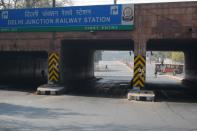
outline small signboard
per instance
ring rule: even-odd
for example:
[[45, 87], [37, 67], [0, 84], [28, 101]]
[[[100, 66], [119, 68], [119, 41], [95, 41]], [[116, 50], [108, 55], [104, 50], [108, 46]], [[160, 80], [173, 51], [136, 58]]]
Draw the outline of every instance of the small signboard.
[[132, 30], [134, 27], [134, 5], [131, 4], [127, 5], [110, 5], [88, 6], [78, 6], [70, 7], [48, 8], [40, 8], [22, 9], [18, 9], [0, 10], [0, 32], [48, 32], [57, 31], [55, 32], [62, 31], [87, 31], [104, 30], [102, 31], [111, 30]]

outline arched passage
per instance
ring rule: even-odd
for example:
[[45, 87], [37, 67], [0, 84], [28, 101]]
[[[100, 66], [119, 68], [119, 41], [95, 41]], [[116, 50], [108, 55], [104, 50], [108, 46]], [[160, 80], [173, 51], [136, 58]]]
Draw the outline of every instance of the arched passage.
[[97, 50], [133, 50], [133, 41], [128, 39], [121, 39], [115, 40], [110, 39], [112, 40], [63, 40], [61, 44], [61, 51], [60, 56], [61, 54], [60, 75], [60, 80], [62, 84], [64, 84], [68, 85], [75, 83], [73, 84], [84, 82], [94, 78], [94, 52]]

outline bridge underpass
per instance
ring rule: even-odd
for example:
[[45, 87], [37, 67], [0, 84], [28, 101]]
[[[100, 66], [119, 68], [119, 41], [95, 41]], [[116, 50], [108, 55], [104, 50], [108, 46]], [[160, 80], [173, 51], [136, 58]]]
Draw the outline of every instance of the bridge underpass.
[[197, 80], [197, 64], [196, 59], [195, 61], [197, 55], [196, 53], [197, 47], [196, 42], [197, 44], [197, 39], [152, 39], [147, 42], [147, 50], [150, 51], [181, 51], [184, 53], [185, 59], [185, 77], [183, 81], [184, 83], [188, 83], [188, 84], [192, 85], [192, 82], [195, 86], [194, 82], [195, 84]]
[[[184, 75], [182, 75], [183, 79], [183, 80], [180, 79], [176, 82], [164, 82], [156, 83], [147, 81], [146, 88], [155, 90], [156, 94], [162, 98], [168, 98], [170, 102], [171, 101], [179, 101], [196, 100], [196, 93], [195, 95], [196, 90], [196, 86], [195, 85], [197, 76], [196, 69], [197, 71], [196, 59], [195, 61], [197, 47], [196, 44], [197, 40], [195, 39], [152, 39], [147, 42], [147, 51], [159, 51], [163, 52], [168, 51], [174, 51], [183, 52], [184, 54]], [[171, 75], [173, 79], [174, 77], [173, 76]]]
[[66, 86], [67, 90], [80, 92], [87, 93], [92, 92], [97, 86], [96, 81], [97, 83], [98, 78], [95, 77], [94, 72], [94, 55], [95, 51], [102, 50], [114, 50], [125, 51], [129, 51], [133, 50], [133, 41], [128, 39], [121, 39], [117, 40], [111, 39], [105, 40], [101, 40], [97, 39], [99, 40], [63, 40], [61, 45], [61, 49], [60, 56], [61, 56], [60, 63], [60, 83]]
[[[60, 64], [61, 72], [61, 83], [65, 84], [72, 90], [86, 92], [91, 92], [94, 87], [102, 86], [98, 81], [97, 86], [94, 82], [98, 80], [94, 78], [93, 53], [97, 50], [108, 50], [129, 51], [129, 49], [133, 49], [133, 42], [130, 40], [63, 40], [61, 48], [61, 66]], [[183, 51], [187, 48], [189, 50], [188, 46], [188, 42], [191, 44], [190, 47], [194, 48], [193, 43], [195, 43], [195, 40], [150, 40], [147, 44], [147, 51]], [[145, 89], [157, 90], [161, 93], [160, 91], [167, 90], [172, 90], [176, 92], [174, 95], [175, 97], [177, 92], [184, 93], [179, 91], [185, 91], [185, 87], [179, 81], [168, 78], [162, 77], [163, 80], [155, 79], [156, 83], [154, 83], [154, 71], [152, 74], [146, 72], [146, 77], [151, 77], [151, 81], [146, 80], [146, 84]], [[126, 85], [127, 89], [130, 87], [130, 81], [125, 82], [119, 82], [119, 84]], [[111, 88], [112, 86], [116, 87], [115, 81], [111, 81]], [[150, 70], [147, 66], [147, 72]], [[131, 74], [131, 78], [134, 76]], [[110, 86], [106, 82], [106, 85]], [[122, 88], [124, 91], [124, 86]]]
[[[129, 51], [133, 50], [134, 46], [134, 42], [128, 39], [110, 40], [86, 40], [80, 39], [82, 40], [63, 40], [61, 46], [60, 57], [61, 55], [60, 64], [60, 82], [67, 87], [69, 91], [73, 91], [87, 93], [91, 93], [95, 87], [97, 87], [101, 84], [94, 84], [99, 80], [95, 78], [94, 71], [94, 52], [97, 50], [108, 50]], [[7, 83], [5, 82], [14, 83], [23, 83], [27, 82], [32, 84], [36, 82], [38, 84], [47, 83], [47, 52], [16, 52], [9, 51], [5, 52], [1, 52], [1, 60], [5, 62], [0, 66], [2, 66], [1, 83]], [[150, 40], [147, 44], [147, 50], [150, 51], [189, 51], [197, 47], [193, 44], [197, 41], [193, 40]], [[162, 82], [155, 84], [152, 86], [150, 81], [145, 81], [147, 82], [145, 88], [150, 89], [155, 89], [152, 87], [156, 86], [158, 89], [170, 89], [167, 87], [173, 87], [173, 89], [179, 89], [179, 85], [170, 83], [164, 83], [168, 86], [163, 86], [162, 88], [163, 83]], [[118, 83], [123, 85], [122, 87], [126, 89], [130, 86], [130, 81], [127, 82], [123, 81]], [[113, 84], [113, 80], [111, 86], [118, 86]], [[188, 56], [190, 61], [192, 56]], [[151, 74], [146, 74], [147, 78]], [[27, 68], [28, 72], [23, 69]], [[189, 43], [190, 47], [187, 47]], [[186, 57], [186, 63], [188, 60]], [[131, 78], [134, 76], [131, 74]], [[9, 73], [11, 70], [12, 74]]]
[[[91, 93], [94, 87], [98, 87], [100, 84], [94, 85], [99, 80], [95, 78], [94, 71], [94, 52], [97, 50], [109, 50], [128, 51], [133, 50], [134, 46], [134, 41], [127, 39], [112, 40], [63, 40], [61, 46], [60, 57], [61, 55], [60, 64], [60, 82], [68, 87], [68, 90], [86, 93], [88, 92]], [[40, 84], [47, 83], [47, 52], [38, 51], [26, 52], [7, 51], [5, 52], [1, 52], [1, 61], [3, 61], [3, 64], [1, 64], [1, 83], [9, 83], [13, 84], [18, 83], [23, 83]], [[147, 51], [184, 51], [185, 55], [186, 69], [187, 74], [187, 68], [191, 70], [194, 75], [196, 68], [196, 64], [191, 62], [195, 62], [195, 52], [196, 46], [194, 43], [196, 43], [196, 40], [158, 40], [154, 39], [147, 42]], [[165, 83], [166, 87], [162, 82], [155, 84], [150, 84], [151, 82], [147, 81], [145, 88], [150, 89], [155, 89], [154, 87], [161, 90], [165, 89], [172, 89], [179, 90], [180, 85], [170, 83]], [[186, 78], [192, 78], [188, 80], [195, 82], [197, 77], [186, 74]], [[130, 81], [124, 82], [119, 81], [123, 86], [121, 87], [128, 87]], [[190, 55], [186, 55], [186, 53], [191, 53]], [[147, 77], [150, 74], [146, 74]], [[186, 66], [189, 65], [190, 67]]]
[[[135, 8], [134, 15], [135, 19], [134, 23], [135, 27], [133, 30], [122, 31], [118, 30], [108, 31], [110, 30], [102, 31], [92, 31], [90, 30], [86, 32], [82, 31], [72, 31], [74, 30], [64, 32], [61, 30], [60, 32], [56, 31], [55, 33], [49, 32], [5, 32], [7, 33], [2, 32], [0, 36], [0, 51], [44, 51], [49, 54], [54, 51], [60, 51], [63, 46], [61, 48], [61, 41], [64, 40], [95, 40], [95, 42], [99, 40], [103, 40], [110, 39], [115, 41], [118, 40], [124, 40], [122, 39], [131, 40], [131, 38], [134, 42], [133, 48], [135, 56], [145, 57], [146, 53], [146, 45], [148, 40], [151, 39], [170, 40], [179, 39], [180, 43], [184, 41], [194, 41], [190, 43], [196, 43], [195, 40], [197, 36], [196, 29], [196, 10], [197, 2], [182, 2], [178, 3], [161, 3], [141, 4], [137, 4], [133, 7]], [[92, 77], [93, 73], [85, 68], [85, 65], [87, 65], [88, 61], [92, 59], [88, 54], [92, 54], [96, 50], [101, 50], [97, 48], [92, 45], [91, 50], [84, 51], [87, 49], [79, 50], [81, 49], [76, 49], [85, 54], [79, 56], [85, 59], [85, 56], [89, 56], [88, 60], [84, 60], [86, 64], [81, 64], [83, 68], [80, 69], [79, 72], [83, 72], [79, 75], [74, 74], [70, 75], [68, 70], [62, 72], [68, 72], [68, 76], [61, 76], [60, 78], [62, 83], [68, 79], [72, 75], [79, 78], [82, 76], [87, 77], [85, 78]], [[195, 67], [195, 62], [193, 62], [193, 57], [190, 55], [184, 55], [190, 57], [186, 59], [186, 60], [190, 69], [186, 70], [186, 78], [193, 81], [192, 78], [196, 78], [193, 72], [193, 68]], [[188, 45], [186, 49], [190, 47], [193, 51], [189, 49], [188, 50], [184, 50], [185, 54], [195, 54], [195, 49], [192, 47], [196, 45]], [[105, 44], [105, 50], [110, 49], [111, 45], [110, 44], [108, 48]], [[177, 43], [176, 50], [178, 50], [180, 46]], [[71, 53], [73, 58], [77, 54]], [[88, 68], [92, 68], [91, 64], [88, 64]], [[65, 64], [68, 68], [70, 65]], [[52, 51], [51, 47], [55, 47]], [[193, 75], [195, 77], [188, 78]], [[188, 59], [192, 59], [192, 62]], [[61, 63], [62, 66], [65, 63]], [[87, 71], [89, 73], [83, 73]], [[72, 48], [71, 46], [67, 48]], [[163, 50], [166, 48], [164, 46]], [[170, 45], [170, 49], [172, 49]], [[143, 88], [143, 84], [141, 87]]]

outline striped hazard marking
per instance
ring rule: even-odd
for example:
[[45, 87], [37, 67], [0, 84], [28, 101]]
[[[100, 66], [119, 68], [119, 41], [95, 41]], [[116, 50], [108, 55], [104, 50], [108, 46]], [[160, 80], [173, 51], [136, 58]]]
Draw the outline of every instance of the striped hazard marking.
[[144, 56], [140, 55], [136, 55], [138, 56], [135, 56], [134, 61], [134, 73], [133, 82], [133, 86], [136, 87], [143, 88], [145, 84], [145, 65], [146, 61]]
[[48, 67], [49, 81], [54, 82], [60, 81], [59, 80], [59, 54], [55, 52], [51, 53], [50, 52], [48, 59]]

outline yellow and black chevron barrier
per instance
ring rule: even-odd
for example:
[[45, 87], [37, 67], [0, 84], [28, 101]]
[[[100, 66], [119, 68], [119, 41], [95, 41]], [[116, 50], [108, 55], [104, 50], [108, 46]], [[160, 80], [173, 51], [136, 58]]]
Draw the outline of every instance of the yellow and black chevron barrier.
[[137, 87], [142, 88], [145, 86], [145, 70], [146, 62], [145, 57], [141, 55], [138, 55], [134, 57], [134, 72], [133, 83], [133, 87]]
[[59, 54], [55, 52], [51, 53], [50, 53], [48, 57], [48, 71], [49, 77], [48, 75], [49, 81], [54, 82], [58, 82], [59, 80]]

